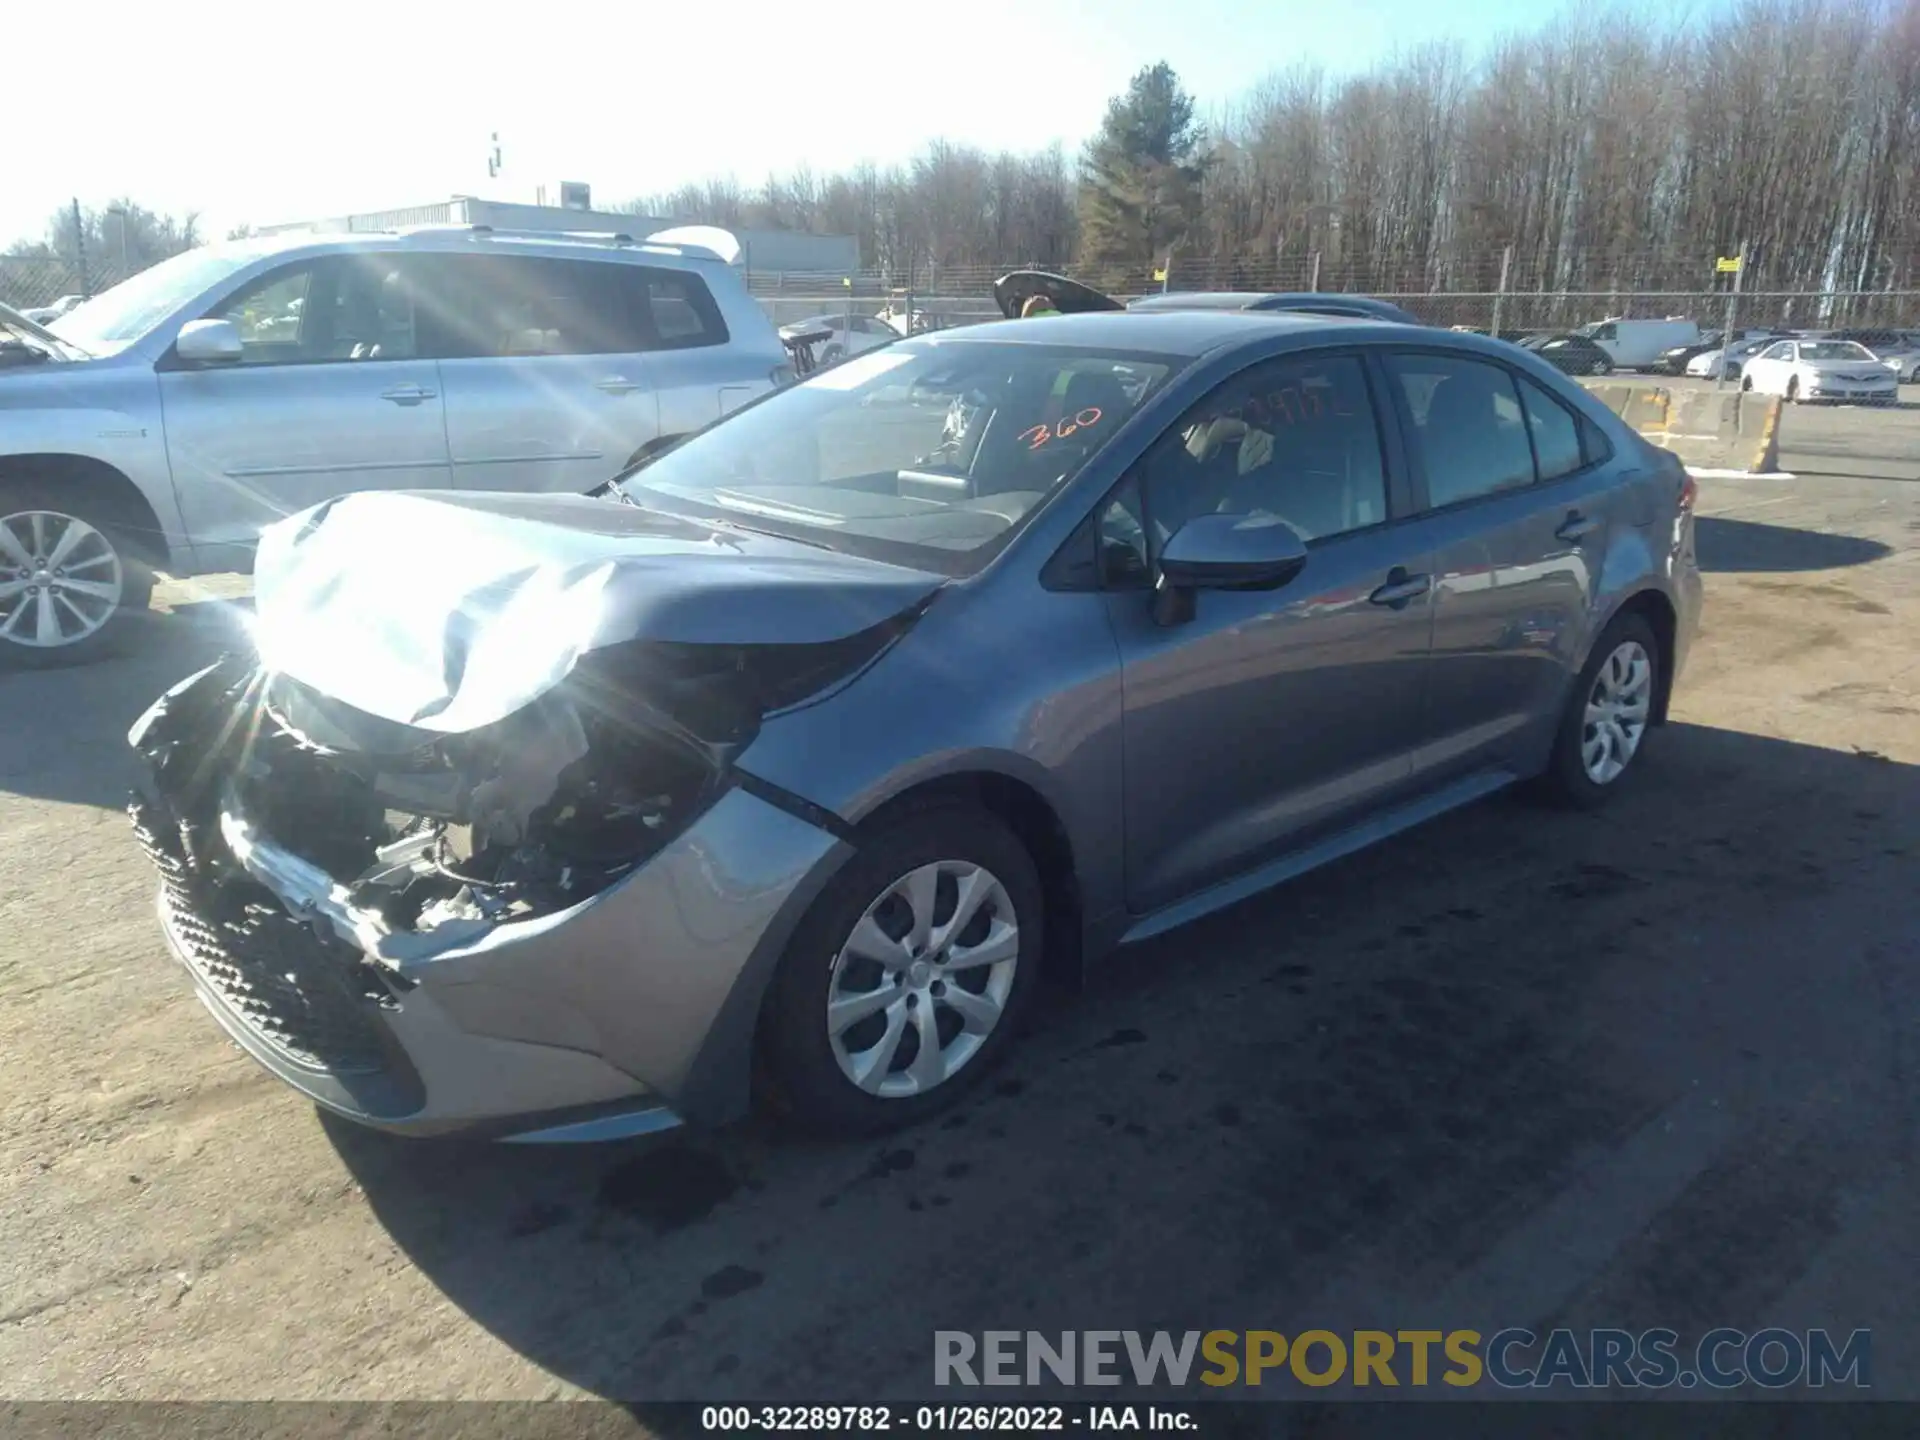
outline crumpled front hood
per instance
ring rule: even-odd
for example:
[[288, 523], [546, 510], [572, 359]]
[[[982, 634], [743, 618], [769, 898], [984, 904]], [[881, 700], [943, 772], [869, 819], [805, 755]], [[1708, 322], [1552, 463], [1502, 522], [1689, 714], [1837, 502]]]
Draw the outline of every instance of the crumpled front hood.
[[273, 524], [262, 535], [255, 569], [255, 637], [263, 665], [370, 715], [443, 733], [465, 732], [504, 719], [559, 683], [587, 652], [632, 640], [721, 645], [817, 644], [849, 637], [913, 608], [944, 583], [935, 575], [585, 496], [443, 492], [359, 492]]

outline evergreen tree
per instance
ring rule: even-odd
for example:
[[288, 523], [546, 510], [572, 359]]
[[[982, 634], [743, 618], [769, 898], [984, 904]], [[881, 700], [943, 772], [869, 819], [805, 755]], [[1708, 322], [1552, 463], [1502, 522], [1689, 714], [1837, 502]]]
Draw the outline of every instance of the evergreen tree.
[[1194, 120], [1194, 103], [1167, 62], [1160, 62], [1136, 73], [1125, 92], [1110, 101], [1101, 129], [1083, 155], [1078, 205], [1085, 257], [1090, 260], [1138, 265], [1158, 261], [1186, 232], [1198, 214], [1205, 167], [1205, 130]]

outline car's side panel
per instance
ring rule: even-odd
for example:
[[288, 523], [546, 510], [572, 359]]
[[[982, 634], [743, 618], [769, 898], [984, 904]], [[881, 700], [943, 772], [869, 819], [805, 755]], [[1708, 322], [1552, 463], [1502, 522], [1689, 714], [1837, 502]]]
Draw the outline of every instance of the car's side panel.
[[127, 477], [153, 511], [168, 552], [166, 568], [176, 573], [192, 570], [192, 553], [167, 459], [163, 418], [156, 379], [143, 359], [118, 356], [99, 360], [69, 362], [7, 376], [0, 388], [0, 470], [19, 457], [75, 457], [100, 463]]
[[1157, 909], [1258, 863], [1404, 788], [1419, 731], [1429, 640], [1428, 594], [1389, 606], [1370, 599], [1395, 573], [1426, 576], [1433, 565], [1418, 524], [1332, 538], [1314, 548], [1305, 570], [1281, 591], [1200, 594], [1192, 621], [1167, 628], [1156, 623], [1144, 592], [1110, 596], [1125, 666], [1128, 907], [1138, 914]]
[[918, 787], [960, 775], [997, 774], [1030, 788], [1054, 812], [1070, 840], [1083, 915], [1089, 921], [1122, 908], [1121, 686], [1118, 651], [1102, 597], [1094, 593], [1052, 593], [1031, 576], [996, 575], [953, 586], [935, 598], [911, 632], [854, 681], [823, 700], [768, 719], [740, 760], [743, 767], [859, 825], [885, 804]]
[[[1435, 578], [1434, 627], [1427, 738], [1416, 760], [1416, 770], [1435, 779], [1483, 765], [1518, 763], [1530, 728], [1549, 723], [1561, 704], [1566, 677], [1587, 647], [1600, 567], [1605, 561], [1617, 486], [1611, 473], [1588, 473], [1580, 477], [1490, 498], [1432, 519], [1439, 531]], [[1563, 538], [1562, 529], [1574, 517], [1586, 517], [1598, 527], [1580, 539]]]

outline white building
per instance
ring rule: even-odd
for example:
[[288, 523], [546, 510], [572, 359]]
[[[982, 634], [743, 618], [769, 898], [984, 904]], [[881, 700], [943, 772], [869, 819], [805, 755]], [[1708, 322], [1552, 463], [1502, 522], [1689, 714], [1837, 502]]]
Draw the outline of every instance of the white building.
[[[260, 234], [311, 231], [324, 233], [387, 230], [419, 225], [470, 224], [531, 231], [603, 231], [629, 234], [639, 240], [651, 233], [689, 222], [617, 212], [505, 202], [455, 195], [446, 201], [260, 227]], [[735, 229], [743, 249], [738, 264], [751, 275], [848, 276], [859, 270], [858, 244], [854, 236]]]

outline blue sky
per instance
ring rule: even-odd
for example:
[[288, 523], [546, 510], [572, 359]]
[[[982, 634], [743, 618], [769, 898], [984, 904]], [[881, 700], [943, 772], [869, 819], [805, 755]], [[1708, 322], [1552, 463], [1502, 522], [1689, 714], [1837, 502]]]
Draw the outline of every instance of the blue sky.
[[[0, 241], [38, 236], [49, 213], [73, 195], [94, 206], [124, 193], [159, 210], [199, 209], [212, 229], [442, 199], [455, 192], [531, 200], [537, 185], [585, 179], [602, 205], [723, 172], [750, 184], [804, 161], [823, 173], [863, 160], [900, 161], [936, 135], [993, 149], [1080, 142], [1097, 124], [1106, 102], [1140, 66], [1167, 58], [1205, 109], [1232, 100], [1267, 73], [1309, 60], [1335, 71], [1362, 69], [1398, 47], [1450, 36], [1476, 49], [1499, 31], [1539, 26], [1552, 12], [1517, 0], [1370, 0], [1346, 5], [1246, 0], [817, 0], [811, 4], [548, 0], [530, 7], [424, 0], [338, 0], [316, 7], [162, 0], [113, 14], [78, 43], [68, 8], [16, 3], [7, 18], [11, 138], [0, 158]], [[497, 183], [486, 178], [487, 135], [499, 131], [507, 167]], [[1017, 59], [1030, 43], [1047, 47], [1037, 66]]]

